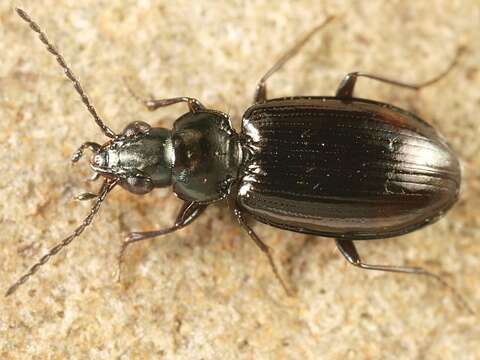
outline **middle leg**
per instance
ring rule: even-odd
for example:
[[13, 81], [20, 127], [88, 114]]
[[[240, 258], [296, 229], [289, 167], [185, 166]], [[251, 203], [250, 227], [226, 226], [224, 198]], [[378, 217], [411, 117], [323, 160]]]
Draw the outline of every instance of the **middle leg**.
[[255, 91], [254, 98], [254, 103], [263, 102], [267, 100], [267, 90], [266, 83], [267, 79], [284, 66], [289, 60], [295, 56], [306, 43], [310, 40], [313, 35], [323, 28], [334, 19], [334, 16], [329, 16], [324, 22], [314, 28], [295, 43], [293, 47], [288, 50], [263, 76], [258, 83]]
[[233, 212], [234, 215], [237, 219], [242, 228], [247, 232], [250, 237], [260, 249], [267, 257], [273, 272], [288, 296], [292, 296], [292, 293], [286, 285], [279, 273], [272, 256], [270, 247], [263, 242], [253, 230], [246, 222], [240, 209], [234, 205]]

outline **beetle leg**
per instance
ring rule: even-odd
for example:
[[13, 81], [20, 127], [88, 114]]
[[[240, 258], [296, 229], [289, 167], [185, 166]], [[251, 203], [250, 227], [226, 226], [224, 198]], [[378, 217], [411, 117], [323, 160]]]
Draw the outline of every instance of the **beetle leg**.
[[99, 173], [95, 173], [87, 180], [92, 182], [98, 180], [100, 176], [100, 174]]
[[338, 97], [349, 98], [353, 97], [354, 88], [358, 77], [363, 77], [393, 85], [413, 90], [420, 90], [420, 89], [431, 85], [443, 79], [454, 67], [457, 63], [460, 56], [464, 49], [459, 47], [454, 58], [445, 70], [436, 76], [426, 81], [420, 83], [414, 84], [402, 82], [388, 78], [367, 73], [359, 72], [353, 72], [346, 75], [341, 82], [337, 90], [336, 95]]
[[161, 107], [163, 107], [171, 105], [182, 102], [186, 102], [188, 106], [190, 112], [194, 113], [199, 111], [205, 109], [204, 105], [200, 103], [200, 101], [194, 98], [186, 97], [178, 97], [174, 98], [155, 100], [156, 99], [143, 100], [142, 102], [149, 111], [154, 111]]
[[191, 202], [185, 202], [180, 210], [175, 222], [173, 226], [165, 229], [146, 232], [134, 232], [130, 233], [122, 244], [122, 245], [118, 259], [118, 281], [120, 281], [121, 267], [125, 251], [130, 244], [144, 240], [153, 238], [172, 233], [190, 224], [201, 215], [208, 205]]
[[75, 200], [81, 201], [90, 200], [98, 197], [99, 195], [94, 193], [84, 192], [86, 193], [82, 193], [74, 197]]
[[352, 240], [348, 240], [336, 239], [336, 243], [337, 247], [341, 253], [350, 264], [363, 269], [390, 272], [423, 275], [431, 277], [438, 281], [452, 292], [461, 305], [471, 313], [475, 313], [470, 306], [458, 292], [457, 290], [450, 285], [438, 275], [428, 271], [420, 267], [408, 267], [384, 265], [375, 265], [363, 263]]
[[267, 79], [277, 71], [283, 67], [291, 58], [293, 58], [308, 41], [311, 37], [325, 26], [334, 19], [334, 16], [329, 16], [324, 22], [318, 25], [305, 35], [296, 42], [293, 47], [288, 50], [263, 76], [258, 83], [255, 91], [254, 98], [254, 103], [263, 102], [267, 100], [267, 92], [266, 83]]
[[194, 98], [188, 97], [179, 97], [164, 99], [155, 100], [157, 99], [151, 99], [145, 100], [140, 97], [131, 89], [126, 80], [124, 80], [127, 89], [133, 98], [134, 98], [138, 101], [144, 105], [149, 111], [154, 111], [159, 108], [168, 106], [182, 102], [186, 102], [190, 112], [194, 113], [201, 110], [205, 110], [205, 106], [198, 100]]
[[236, 206], [233, 210], [233, 214], [237, 219], [242, 228], [247, 232], [250, 237], [260, 249], [267, 257], [268, 259], [274, 274], [279, 281], [288, 296], [292, 296], [292, 293], [286, 285], [279, 273], [271, 254], [271, 248], [263, 242], [253, 230], [246, 222], [240, 209], [239, 210]]

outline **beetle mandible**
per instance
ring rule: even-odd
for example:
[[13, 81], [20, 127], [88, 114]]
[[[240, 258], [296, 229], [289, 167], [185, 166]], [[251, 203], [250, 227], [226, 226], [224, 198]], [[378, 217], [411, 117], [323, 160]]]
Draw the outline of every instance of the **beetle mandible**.
[[360, 268], [401, 273], [429, 275], [450, 288], [465, 307], [470, 309], [461, 296], [439, 276], [422, 268], [367, 264], [362, 261], [352, 240], [379, 239], [406, 234], [433, 222], [442, 216], [457, 200], [461, 181], [460, 164], [455, 154], [434, 128], [415, 115], [390, 104], [354, 97], [353, 93], [357, 79], [363, 77], [406, 88], [418, 90], [442, 79], [455, 65], [459, 52], [448, 68], [435, 78], [420, 84], [408, 84], [368, 73], [354, 72], [345, 76], [333, 97], [301, 96], [267, 99], [266, 80], [292, 58], [312, 36], [334, 19], [332, 15], [313, 29], [288, 50], [260, 80], [255, 91], [254, 103], [243, 115], [241, 133], [232, 128], [228, 114], [206, 108], [198, 99], [184, 97], [141, 101], [151, 112], [159, 108], [183, 102], [188, 105], [188, 111], [176, 120], [172, 130], [153, 127], [143, 122], [132, 122], [120, 133], [115, 133], [101, 119], [72, 71], [38, 25], [22, 9], [17, 9], [18, 15], [27, 22], [62, 68], [100, 129], [110, 140], [102, 145], [92, 142], [84, 142], [71, 158], [76, 163], [88, 148], [93, 154], [89, 163], [95, 178], [104, 177], [99, 194], [85, 193], [78, 196], [80, 200], [94, 200], [90, 213], [73, 233], [56, 245], [7, 290], [6, 295], [10, 295], [52, 257], [78, 237], [91, 222], [108, 194], [117, 185], [134, 194], [145, 194], [156, 188], [172, 186], [174, 192], [184, 203], [172, 227], [155, 231], [130, 233], [123, 243], [119, 257], [119, 267], [127, 246], [136, 242], [175, 232], [196, 220], [210, 204], [227, 198], [234, 217], [267, 257], [274, 273], [287, 293], [288, 289], [278, 272], [269, 248], [245, 221], [245, 214], [269, 225], [296, 232], [335, 238], [338, 249], [348, 262]]

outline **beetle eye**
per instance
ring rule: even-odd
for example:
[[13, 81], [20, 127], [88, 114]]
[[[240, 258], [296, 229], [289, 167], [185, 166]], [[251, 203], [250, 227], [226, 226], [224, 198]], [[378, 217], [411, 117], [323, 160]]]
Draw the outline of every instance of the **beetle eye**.
[[127, 190], [132, 193], [141, 195], [149, 192], [153, 189], [153, 185], [151, 179], [144, 177], [130, 177], [123, 181], [122, 180], [121, 186]]
[[127, 126], [123, 131], [123, 135], [128, 137], [133, 136], [139, 134], [145, 134], [149, 132], [151, 128], [152, 127], [148, 124], [142, 121], [135, 121], [127, 125]]

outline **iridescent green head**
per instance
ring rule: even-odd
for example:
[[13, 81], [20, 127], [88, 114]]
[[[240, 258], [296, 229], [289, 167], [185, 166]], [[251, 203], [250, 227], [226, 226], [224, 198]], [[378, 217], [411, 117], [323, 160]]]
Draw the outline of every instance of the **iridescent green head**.
[[171, 185], [174, 154], [172, 143], [171, 131], [163, 128], [151, 128], [148, 124], [141, 122], [134, 122], [127, 126], [121, 135], [96, 149], [91, 159], [90, 166], [95, 172], [108, 178], [117, 179], [120, 186], [135, 194], [144, 194], [158, 187], [163, 187]]

